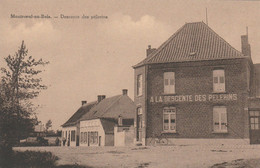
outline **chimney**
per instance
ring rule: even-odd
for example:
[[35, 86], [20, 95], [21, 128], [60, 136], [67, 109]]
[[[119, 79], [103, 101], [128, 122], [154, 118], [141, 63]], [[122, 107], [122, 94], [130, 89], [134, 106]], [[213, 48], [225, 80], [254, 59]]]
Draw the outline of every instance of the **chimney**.
[[242, 35], [241, 38], [241, 48], [242, 54], [244, 54], [246, 56], [251, 56], [251, 49], [250, 45], [248, 41], [248, 31], [247, 29], [247, 34], [246, 35]]
[[87, 104], [87, 101], [80, 101], [82, 102], [82, 106], [85, 104]]
[[148, 45], [148, 49], [146, 49], [146, 53], [147, 57], [153, 52], [157, 49], [155, 48], [151, 48], [151, 45]]
[[102, 98], [102, 100], [106, 98], [106, 95], [102, 95], [101, 100]]
[[118, 117], [118, 126], [122, 126], [123, 124], [122, 120], [122, 116], [120, 114]]
[[102, 100], [106, 98], [106, 96], [104, 95], [98, 95], [97, 98], [98, 103], [102, 101]]
[[128, 90], [126, 89], [122, 89], [122, 93], [123, 95], [127, 95]]
[[98, 95], [97, 98], [98, 104], [102, 99], [102, 95]]

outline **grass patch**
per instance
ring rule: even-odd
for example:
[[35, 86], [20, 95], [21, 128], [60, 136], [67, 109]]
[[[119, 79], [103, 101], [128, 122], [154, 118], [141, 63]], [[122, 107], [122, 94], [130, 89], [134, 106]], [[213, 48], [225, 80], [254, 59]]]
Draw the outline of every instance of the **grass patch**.
[[82, 166], [77, 164], [69, 165], [57, 165], [57, 161], [60, 159], [58, 157], [54, 155], [50, 152], [30, 151], [26, 150], [28, 151], [20, 152], [22, 151], [16, 151], [12, 153], [12, 157], [11, 157], [7, 159], [6, 157], [5, 163], [4, 165], [0, 164], [0, 167], [13, 168], [92, 168], [88, 166]]

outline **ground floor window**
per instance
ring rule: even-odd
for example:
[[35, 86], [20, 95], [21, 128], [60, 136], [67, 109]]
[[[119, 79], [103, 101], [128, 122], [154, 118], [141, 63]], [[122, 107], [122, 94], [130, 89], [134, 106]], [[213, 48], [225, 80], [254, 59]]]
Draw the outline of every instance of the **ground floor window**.
[[213, 128], [214, 132], [227, 132], [227, 111], [225, 106], [216, 106], [214, 107], [213, 108]]
[[98, 132], [96, 131], [94, 132], [81, 132], [81, 143], [88, 143], [88, 145], [98, 144], [99, 140], [98, 139]]
[[84, 138], [83, 142], [86, 143], [88, 142], [87, 133], [88, 132], [84, 132]]
[[74, 142], [76, 138], [75, 130], [71, 131], [71, 141]]
[[88, 133], [89, 137], [89, 144], [98, 144], [98, 132], [90, 132]]
[[250, 126], [251, 130], [258, 130], [259, 128], [259, 120], [260, 116], [259, 111], [250, 111]]
[[84, 139], [83, 138], [84, 132], [81, 132], [80, 135], [80, 143], [81, 143], [85, 142], [83, 141]]
[[163, 110], [163, 131], [172, 132], [176, 132], [176, 108], [174, 107], [165, 107]]
[[81, 142], [82, 143], [87, 143], [88, 141], [87, 142], [88, 137], [87, 136], [87, 132], [81, 132], [81, 136], [80, 134], [81, 138], [80, 136]]

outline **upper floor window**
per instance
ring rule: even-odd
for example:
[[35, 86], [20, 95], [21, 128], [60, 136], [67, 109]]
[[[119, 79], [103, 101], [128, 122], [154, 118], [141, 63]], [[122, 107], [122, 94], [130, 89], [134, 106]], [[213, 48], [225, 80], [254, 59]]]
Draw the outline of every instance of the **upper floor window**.
[[249, 92], [250, 90], [250, 67], [248, 65], [247, 72], [247, 88]]
[[176, 132], [176, 108], [174, 107], [165, 107], [163, 110], [163, 130], [169, 132]]
[[214, 70], [213, 73], [213, 92], [225, 92], [225, 74], [223, 69], [218, 69], [220, 70]]
[[226, 107], [222, 106], [217, 106], [213, 107], [213, 128], [214, 132], [227, 132], [227, 114]]
[[140, 73], [137, 77], [137, 96], [141, 96], [142, 94], [142, 76]]
[[173, 72], [165, 72], [164, 75], [164, 93], [170, 94], [174, 94], [175, 92], [175, 73]]

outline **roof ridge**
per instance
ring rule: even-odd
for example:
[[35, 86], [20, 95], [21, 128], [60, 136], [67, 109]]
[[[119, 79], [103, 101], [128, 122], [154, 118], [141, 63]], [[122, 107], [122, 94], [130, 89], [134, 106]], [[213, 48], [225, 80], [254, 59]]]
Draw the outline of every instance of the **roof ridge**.
[[[220, 58], [222, 59], [231, 58], [242, 58], [246, 56], [234, 47], [211, 28], [206, 24], [202, 21], [203, 22], [196, 22], [186, 23], [180, 28], [163, 43], [155, 52], [151, 53], [151, 55], [147, 57], [137, 64], [132, 67], [135, 68], [142, 66], [154, 63], [169, 62], [167, 63], [174, 62], [178, 62], [186, 60], [186, 61], [205, 60], [212, 60]], [[191, 58], [186, 55], [190, 52], [195, 49], [198, 50], [199, 54], [197, 58], [193, 57]], [[210, 42], [211, 43], [205, 42], [205, 40]], [[195, 40], [195, 34], [197, 40]]]
[[[116, 95], [119, 96], [115, 101], [111, 103], [111, 105], [107, 107], [104, 111], [104, 112], [99, 118], [103, 117], [106, 113], [108, 110], [109, 109], [120, 99], [123, 95]], [[114, 97], [116, 97], [115, 95]]]

